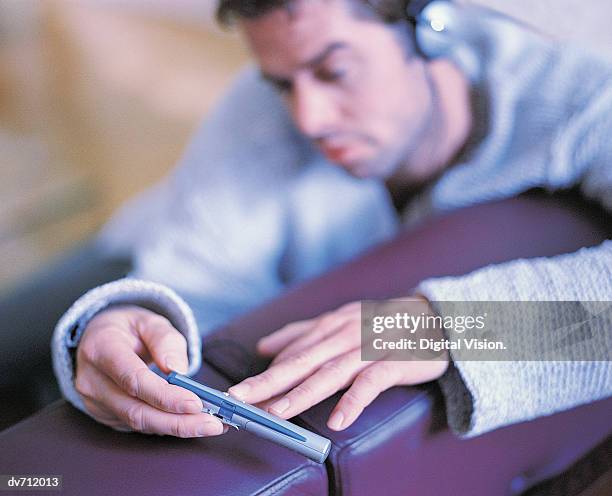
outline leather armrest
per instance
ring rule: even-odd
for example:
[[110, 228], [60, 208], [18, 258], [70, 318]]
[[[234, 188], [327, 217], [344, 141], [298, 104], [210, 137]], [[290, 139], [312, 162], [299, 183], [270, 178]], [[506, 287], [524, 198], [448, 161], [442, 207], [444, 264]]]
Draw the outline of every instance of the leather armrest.
[[[244, 432], [231, 431], [222, 436], [198, 439], [184, 439], [118, 432], [95, 422], [63, 401], [59, 400], [28, 419], [0, 433], [0, 466], [5, 474], [43, 474], [64, 476], [61, 494], [76, 495], [106, 496], [111, 494], [138, 496], [194, 495], [206, 494], [223, 496], [272, 494], [279, 495], [299, 494], [316, 496], [328, 494], [328, 483], [325, 467], [283, 448]], [[197, 380], [223, 390], [227, 389], [229, 382], [205, 366], [197, 376]]]
[[[395, 388], [382, 393], [348, 430], [338, 433], [327, 430], [325, 423], [338, 394], [299, 416], [296, 421], [332, 439], [333, 446], [329, 461], [332, 466], [334, 488], [341, 494], [370, 494], [385, 490], [385, 494], [408, 494], [412, 488], [420, 494], [495, 494], [516, 493], [563, 468], [590, 449], [610, 432], [605, 412], [609, 410], [612, 400], [601, 402], [533, 422], [512, 426], [469, 441], [462, 441], [448, 431], [440, 395], [435, 387]], [[353, 262], [293, 289], [281, 297], [236, 320], [203, 340], [204, 360], [235, 382], [263, 370], [268, 363], [254, 354], [255, 344], [259, 338], [290, 322], [312, 317], [351, 301], [408, 295], [419, 282], [427, 277], [463, 274], [482, 266], [522, 257], [550, 256], [597, 244], [606, 239], [607, 233], [603, 225], [586, 210], [576, 209], [555, 199], [519, 198], [465, 209], [436, 219], [370, 251]]]

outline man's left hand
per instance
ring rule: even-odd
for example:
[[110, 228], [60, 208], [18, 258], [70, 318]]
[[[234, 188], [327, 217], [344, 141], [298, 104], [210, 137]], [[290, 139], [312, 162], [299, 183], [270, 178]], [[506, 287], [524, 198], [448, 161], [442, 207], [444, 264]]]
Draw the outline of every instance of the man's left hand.
[[[314, 319], [292, 323], [261, 339], [257, 345], [258, 353], [275, 358], [269, 368], [261, 374], [248, 378], [228, 390], [231, 395], [246, 402], [253, 403], [282, 418], [290, 418], [304, 411], [340, 390], [348, 388], [333, 410], [327, 423], [330, 429], [343, 430], [352, 424], [366, 407], [384, 390], [397, 385], [414, 385], [438, 379], [448, 368], [448, 353], [431, 360], [421, 361], [361, 361], [361, 302], [354, 302]], [[424, 298], [410, 298], [418, 304], [419, 312], [434, 314], [429, 304]]]

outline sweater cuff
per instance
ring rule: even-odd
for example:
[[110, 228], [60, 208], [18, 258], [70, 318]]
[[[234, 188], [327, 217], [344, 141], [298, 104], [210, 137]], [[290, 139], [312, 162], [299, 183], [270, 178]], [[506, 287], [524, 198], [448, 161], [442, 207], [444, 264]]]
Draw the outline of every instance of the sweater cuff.
[[143, 307], [166, 317], [178, 331], [184, 335], [188, 344], [188, 352], [189, 366], [187, 374], [192, 376], [201, 366], [201, 342], [195, 319], [191, 310], [184, 300], [168, 287], [157, 283], [129, 278], [124, 278], [92, 289], [79, 298], [60, 319], [55, 328], [52, 340], [52, 355], [54, 371], [61, 391], [66, 400], [83, 412], [88, 414], [81, 397], [76, 390], [74, 384], [74, 371], [73, 354], [88, 323], [96, 314], [111, 305], [122, 304], [131, 304]]
[[[467, 438], [473, 437], [510, 423], [521, 420], [519, 412], [529, 410], [525, 405], [518, 405], [518, 399], [525, 396], [525, 391], [516, 390], [517, 384], [507, 378], [512, 376], [516, 362], [490, 362], [465, 359], [464, 352], [450, 349], [451, 365], [448, 370], [438, 381], [445, 398], [448, 425], [457, 435]], [[448, 314], [449, 308], [444, 302], [495, 301], [512, 301], [529, 300], [534, 294], [526, 294], [522, 289], [525, 285], [516, 284], [509, 274], [525, 274], [530, 262], [524, 260], [517, 260], [504, 264], [492, 265], [462, 276], [433, 278], [421, 282], [414, 292], [426, 297], [435, 313], [443, 317]], [[506, 400], [507, 396], [515, 398], [510, 404]], [[507, 322], [513, 322], [512, 315], [508, 315]]]

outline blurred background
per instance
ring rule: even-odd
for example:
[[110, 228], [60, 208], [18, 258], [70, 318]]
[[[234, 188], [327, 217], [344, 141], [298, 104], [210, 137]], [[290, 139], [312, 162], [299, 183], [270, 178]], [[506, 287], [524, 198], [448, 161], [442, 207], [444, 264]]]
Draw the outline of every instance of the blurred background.
[[[214, 23], [214, 0], [0, 0], [0, 261], [0, 293], [6, 292], [57, 255], [93, 235], [123, 201], [162, 178], [176, 163], [194, 129], [248, 57], [237, 35], [220, 29]], [[612, 56], [612, 35], [607, 24], [611, 17], [610, 0], [478, 0], [484, 4], [510, 14], [555, 37], [575, 40]]]

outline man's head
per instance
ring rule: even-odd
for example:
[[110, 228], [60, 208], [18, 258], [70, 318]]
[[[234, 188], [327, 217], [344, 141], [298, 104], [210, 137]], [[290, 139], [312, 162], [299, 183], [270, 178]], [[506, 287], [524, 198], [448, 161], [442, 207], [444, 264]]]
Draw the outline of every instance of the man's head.
[[418, 55], [413, 42], [413, 27], [405, 18], [406, 0], [221, 0], [218, 12], [220, 19], [236, 21], [242, 29], [264, 76], [282, 92], [294, 121], [300, 131], [312, 140], [328, 158], [355, 176], [387, 178], [409, 162], [422, 140], [431, 130], [435, 109], [432, 84], [428, 69], [428, 62]]

